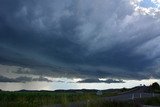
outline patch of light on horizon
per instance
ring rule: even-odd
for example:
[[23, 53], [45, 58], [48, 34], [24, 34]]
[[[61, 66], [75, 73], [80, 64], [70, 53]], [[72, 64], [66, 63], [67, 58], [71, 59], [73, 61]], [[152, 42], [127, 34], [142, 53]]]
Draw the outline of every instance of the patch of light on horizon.
[[[124, 88], [131, 88], [136, 86], [140, 86], [140, 84], [148, 86], [155, 82], [158, 82], [160, 85], [160, 80], [158, 79], [146, 79], [144, 80], [124, 80], [125, 83], [109, 83], [111, 84], [103, 83], [84, 83], [68, 82], [48, 82], [50, 83], [46, 82], [35, 82], [19, 83], [0, 83], [0, 89], [5, 90], [12, 91], [24, 89], [29, 90], [57, 90], [62, 89], [66, 90], [71, 89], [100, 89], [98, 90], [111, 89]], [[62, 80], [66, 80], [67, 79], [60, 79]], [[57, 79], [57, 80], [61, 80], [59, 79], [61, 78]], [[70, 79], [68, 80], [69, 82], [70, 80]], [[78, 81], [77, 78], [76, 80]]]
[[100, 81], [106, 81], [108, 79], [104, 78], [99, 78]]
[[75, 82], [82, 81], [84, 79], [78, 78], [74, 78], [73, 81]]

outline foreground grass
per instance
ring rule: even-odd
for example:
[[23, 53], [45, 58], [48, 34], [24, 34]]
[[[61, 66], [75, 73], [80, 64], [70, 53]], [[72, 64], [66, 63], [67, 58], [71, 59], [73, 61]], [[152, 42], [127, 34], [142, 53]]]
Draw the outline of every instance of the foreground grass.
[[145, 105], [151, 105], [156, 106], [160, 106], [160, 97], [155, 97], [153, 98], [145, 99], [144, 102]]
[[47, 105], [60, 104], [66, 105], [70, 103], [71, 102], [75, 102], [84, 101], [90, 99], [95, 99], [106, 96], [111, 96], [116, 94], [112, 93], [104, 93], [104, 95], [102, 96], [97, 96], [95, 92], [76, 93], [62, 92], [0, 92], [0, 107], [39, 107], [43, 105]]
[[87, 105], [86, 107], [141, 107], [141, 105], [137, 104], [139, 103], [131, 102], [118, 102], [110, 101], [106, 101], [98, 100], [100, 101], [93, 102]]
[[[62, 104], [62, 106], [67, 107], [65, 106], [69, 104], [72, 102], [88, 101], [90, 101], [83, 105], [83, 107], [140, 107], [140, 105], [139, 105], [134, 102], [123, 102], [105, 101], [100, 98], [104, 97], [117, 95], [117, 93], [105, 92], [100, 96], [96, 95], [96, 93], [94, 92], [74, 93], [76, 92], [48, 92], [44, 91], [40, 92], [7, 92], [1, 91], [0, 94], [0, 107], [42, 107], [43, 105], [47, 105]], [[145, 100], [145, 104], [150, 105], [159, 105], [160, 103], [160, 97], [156, 97], [156, 98], [147, 99]]]
[[[94, 100], [96, 101], [88, 102], [85, 104], [78, 105], [77, 103], [77, 106], [72, 106], [75, 107], [140, 107], [142, 106], [138, 103], [130, 101], [131, 102], [124, 102], [112, 101], [98, 100]], [[63, 105], [65, 106], [63, 107], [69, 107], [67, 106]]]

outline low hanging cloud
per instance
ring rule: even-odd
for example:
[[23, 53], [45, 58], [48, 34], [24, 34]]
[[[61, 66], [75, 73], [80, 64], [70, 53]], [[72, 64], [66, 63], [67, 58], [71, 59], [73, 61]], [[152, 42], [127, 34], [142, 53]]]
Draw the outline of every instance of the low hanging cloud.
[[85, 79], [77, 82], [78, 83], [109, 83], [107, 84], [114, 83], [124, 83], [124, 81], [123, 80], [119, 80], [109, 79], [105, 80], [93, 79]]
[[47, 75], [55, 77], [80, 78], [116, 78], [142, 79], [152, 77], [160, 78], [159, 66], [160, 50], [159, 38], [160, 36], [160, 22], [158, 17], [156, 18], [151, 15], [144, 15], [135, 10], [135, 4], [141, 0], [120, 0], [116, 1], [112, 0], [88, 0], [84, 1], [80, 0], [32, 0], [27, 1], [17, 0], [1, 0], [0, 3], [0, 65], [16, 66], [22, 68], [28, 68], [13, 72], [18, 73], [29, 73], [37, 75]]
[[44, 77], [41, 77], [41, 76], [38, 78], [27, 77], [25, 76], [14, 78], [9, 78], [4, 76], [0, 76], [0, 82], [24, 82], [22, 83], [29, 82], [37, 81], [41, 82], [39, 81], [44, 82], [52, 82], [52, 80], [50, 80]]

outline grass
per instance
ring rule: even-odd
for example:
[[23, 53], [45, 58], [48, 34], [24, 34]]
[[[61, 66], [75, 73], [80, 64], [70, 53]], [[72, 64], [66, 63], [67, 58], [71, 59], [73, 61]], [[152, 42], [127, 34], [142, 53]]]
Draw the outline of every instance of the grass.
[[87, 103], [82, 107], [138, 107], [140, 106], [135, 106], [135, 104], [130, 102], [119, 102], [105, 101], [100, 98], [104, 97], [117, 95], [116, 93], [106, 92], [101, 96], [96, 95], [96, 93], [94, 92], [75, 93], [71, 92], [2, 92], [4, 91], [0, 92], [0, 107], [40, 107], [44, 105], [51, 105], [58, 104], [62, 104], [62, 106], [66, 107], [69, 103], [74, 102], [85, 101], [89, 100], [91, 101]]
[[[103, 97], [114, 96], [118, 94], [119, 93], [128, 91], [134, 89], [128, 89], [124, 88], [122, 89], [110, 91], [106, 90], [103, 91], [103, 95], [96, 95], [96, 90], [82, 90], [78, 92], [76, 91], [65, 91], [61, 90], [57, 91], [27, 91], [13, 92], [1, 91], [0, 89], [0, 107], [41, 107], [45, 105], [47, 106], [48, 105], [60, 104], [65, 107], [73, 102], [78, 102], [75, 104], [82, 104], [83, 106], [84, 107], [140, 107], [140, 104], [160, 106], [160, 97], [148, 98], [135, 101], [125, 102], [124, 102], [104, 101]], [[151, 92], [160, 93], [160, 86], [156, 83], [155, 83], [149, 87], [149, 92]], [[84, 102], [87, 101], [87, 103]], [[80, 102], [82, 101], [83, 103]]]
[[144, 104], [147, 105], [160, 106], [160, 97], [153, 97], [155, 98], [144, 99]]
[[100, 101], [93, 102], [88, 105], [88, 107], [142, 107], [140, 105], [134, 102], [120, 102], [110, 101], [106, 101], [98, 100]]
[[0, 107], [38, 107], [44, 105], [48, 105], [59, 104], [66, 105], [70, 103], [70, 102], [74, 102], [85, 101], [89, 99], [95, 99], [106, 96], [111, 96], [116, 94], [112, 93], [104, 93], [104, 95], [102, 96], [97, 96], [95, 92], [87, 92], [81, 93], [63, 92], [5, 92], [1, 91], [0, 94]]
[[[78, 93], [79, 92], [71, 92], [73, 91], [68, 92], [64, 92], [62, 91], [58, 92], [54, 91], [55, 92], [45, 91], [26, 92], [10, 92], [0, 91], [0, 107], [41, 107], [44, 105], [48, 105], [61, 104], [65, 107], [72, 102], [89, 101], [82, 106], [85, 107], [141, 107], [135, 102], [123, 102], [105, 101], [100, 98], [111, 96], [114, 96], [118, 94], [120, 92], [124, 92], [128, 89], [124, 89], [119, 91], [111, 92], [103, 91], [103, 95], [99, 96], [100, 95], [96, 95], [96, 91], [86, 91]], [[144, 104], [147, 105], [160, 105], [160, 97], [154, 97], [156, 98], [144, 99]]]

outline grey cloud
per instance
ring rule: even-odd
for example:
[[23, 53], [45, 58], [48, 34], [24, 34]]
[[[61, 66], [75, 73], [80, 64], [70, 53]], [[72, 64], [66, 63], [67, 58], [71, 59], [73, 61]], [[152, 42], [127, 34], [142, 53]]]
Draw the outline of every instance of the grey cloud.
[[0, 76], [0, 81], [3, 82], [16, 82], [16, 80], [12, 79], [2, 76]]
[[40, 76], [39, 78], [33, 78], [32, 81], [41, 81], [52, 82], [52, 80], [50, 80], [44, 77]]
[[107, 84], [114, 83], [124, 83], [124, 81], [123, 80], [119, 80], [109, 79], [105, 80], [93, 79], [85, 79], [77, 82], [80, 83], [109, 83]]
[[38, 78], [27, 77], [25, 76], [14, 78], [9, 78], [1, 75], [0, 78], [0, 82], [27, 82], [38, 81], [51, 82], [53, 81], [51, 80], [50, 80], [46, 78], [41, 76]]
[[27, 67], [35, 70], [25, 71], [25, 73], [30, 73], [42, 75], [48, 75], [66, 77], [80, 77], [84, 78], [89, 77], [113, 77], [143, 79], [148, 77], [150, 72], [153, 76], [157, 77], [158, 72], [158, 68], [154, 68], [154, 66], [158, 66], [159, 52], [160, 54], [159, 48], [160, 24], [159, 20], [149, 16], [137, 15], [129, 1], [125, 0], [112, 1], [110, 0], [89, 0], [85, 1], [77, 0], [67, 0], [63, 1], [55, 0], [32, 0], [28, 1], [16, 0], [1, 0], [0, 3], [0, 64], [20, 66], [25, 68]]

